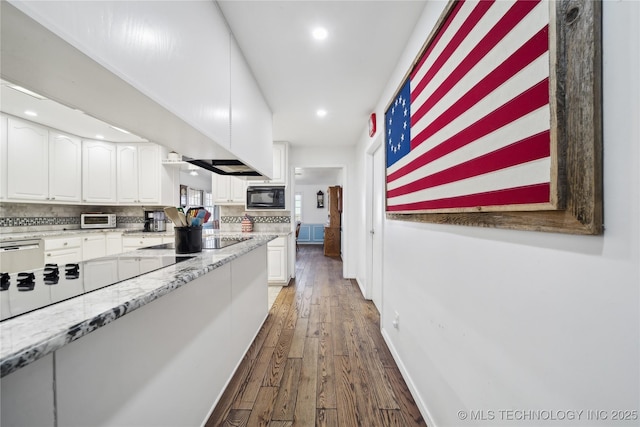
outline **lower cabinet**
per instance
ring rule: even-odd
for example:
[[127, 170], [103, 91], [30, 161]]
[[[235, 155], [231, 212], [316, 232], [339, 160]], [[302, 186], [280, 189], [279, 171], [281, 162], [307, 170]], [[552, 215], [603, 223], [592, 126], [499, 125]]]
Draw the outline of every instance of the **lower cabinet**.
[[121, 253], [123, 251], [122, 244], [122, 233], [116, 232], [110, 232], [106, 234], [106, 255], [113, 255]]
[[106, 256], [106, 236], [102, 233], [97, 233], [82, 237], [82, 261]]
[[122, 241], [122, 248], [123, 252], [126, 252], [149, 246], [159, 245], [163, 243], [163, 236], [123, 236]]
[[76, 263], [82, 261], [82, 242], [81, 237], [62, 237], [58, 238], [44, 238], [44, 263], [53, 263], [57, 264]]
[[284, 235], [268, 243], [268, 283], [288, 283], [289, 279], [288, 264], [288, 239]]
[[259, 330], [268, 312], [266, 278], [266, 247], [262, 246], [214, 270], [207, 274], [56, 351], [56, 404], [57, 426], [85, 425], [106, 426], [140, 425], [153, 426], [202, 426]]

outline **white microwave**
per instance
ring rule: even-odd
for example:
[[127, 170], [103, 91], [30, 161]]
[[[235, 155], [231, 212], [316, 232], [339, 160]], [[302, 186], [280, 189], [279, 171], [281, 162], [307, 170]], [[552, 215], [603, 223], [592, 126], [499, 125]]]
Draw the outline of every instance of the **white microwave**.
[[80, 224], [82, 229], [103, 228], [116, 228], [116, 214], [92, 213], [81, 214]]

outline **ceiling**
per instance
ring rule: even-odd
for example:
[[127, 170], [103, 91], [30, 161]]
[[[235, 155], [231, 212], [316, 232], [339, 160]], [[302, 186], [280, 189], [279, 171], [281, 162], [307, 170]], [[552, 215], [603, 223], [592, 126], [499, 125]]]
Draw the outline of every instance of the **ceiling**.
[[[253, 1], [217, 0], [219, 5], [273, 112], [273, 135], [275, 141], [287, 141], [293, 146], [334, 146], [355, 145], [368, 128], [368, 121], [421, 13], [426, 1], [382, 1]], [[316, 25], [326, 28], [329, 36], [321, 42], [314, 40], [311, 34]], [[316, 112], [320, 107], [328, 112], [324, 118], [317, 117]]]
[[[337, 146], [354, 145], [366, 132], [369, 116], [374, 110], [427, 0], [291, 1], [257, 1], [217, 0], [219, 5], [273, 113], [273, 137], [275, 141], [287, 141], [292, 146]], [[134, 135], [124, 134], [77, 110], [61, 106], [50, 100], [39, 100], [9, 88], [2, 82], [0, 98], [2, 111], [86, 138], [95, 139], [97, 134], [103, 135], [105, 140], [117, 142], [134, 142], [145, 140]], [[328, 32], [327, 38], [321, 42], [313, 39], [311, 32], [317, 26], [323, 26]], [[39, 117], [25, 117], [24, 110], [37, 108]], [[327, 113], [325, 117], [318, 117], [315, 112], [323, 108]]]

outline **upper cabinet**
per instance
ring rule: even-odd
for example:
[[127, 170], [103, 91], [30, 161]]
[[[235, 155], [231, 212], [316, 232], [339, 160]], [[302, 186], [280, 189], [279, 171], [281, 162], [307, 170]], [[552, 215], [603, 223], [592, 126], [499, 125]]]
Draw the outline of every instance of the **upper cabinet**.
[[272, 114], [252, 73], [233, 35], [231, 41], [231, 143], [230, 150], [241, 159], [266, 176], [273, 177], [273, 165], [271, 161], [272, 155]]
[[160, 146], [151, 143], [145, 144], [117, 144], [117, 194], [118, 202], [122, 204], [161, 204], [161, 169]]
[[81, 202], [82, 174], [82, 146], [80, 138], [49, 130], [49, 190], [50, 200], [64, 202]]
[[116, 174], [117, 170], [116, 163], [116, 145], [112, 143], [96, 141], [83, 141], [83, 202], [87, 203], [106, 204], [113, 204], [117, 202], [116, 191], [116, 185], [117, 181]]
[[283, 142], [273, 142], [273, 168], [272, 179], [268, 180], [250, 180], [247, 185], [273, 184], [284, 185], [288, 185], [288, 144]]
[[31, 123], [9, 118], [8, 122], [7, 171], [7, 193], [9, 199], [48, 200], [49, 196], [48, 187], [48, 181], [49, 159], [48, 154], [49, 148], [48, 129]]
[[79, 138], [53, 131], [32, 123], [8, 117], [7, 124], [7, 198], [11, 200], [49, 201], [68, 202], [80, 202], [81, 180], [81, 142]]
[[230, 176], [216, 174], [212, 174], [212, 182], [213, 200], [216, 205], [232, 205], [245, 204], [247, 181]]

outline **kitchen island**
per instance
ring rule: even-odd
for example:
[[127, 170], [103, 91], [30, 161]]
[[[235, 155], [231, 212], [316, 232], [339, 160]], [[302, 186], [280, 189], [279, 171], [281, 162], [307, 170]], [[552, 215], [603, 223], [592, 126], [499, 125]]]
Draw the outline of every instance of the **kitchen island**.
[[[180, 263], [4, 321], [0, 325], [0, 365], [2, 369], [2, 425], [202, 425], [267, 316], [267, 260], [266, 243], [277, 236], [265, 234], [219, 250], [205, 250]], [[172, 249], [142, 249], [134, 253], [141, 258], [175, 255]]]

